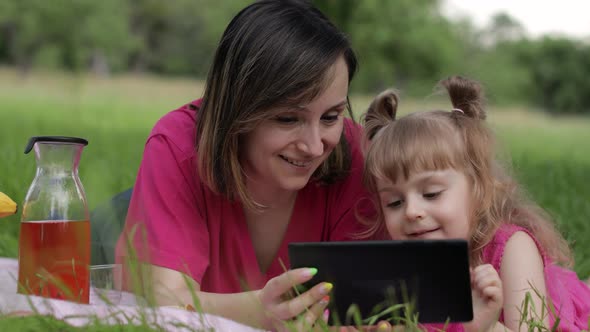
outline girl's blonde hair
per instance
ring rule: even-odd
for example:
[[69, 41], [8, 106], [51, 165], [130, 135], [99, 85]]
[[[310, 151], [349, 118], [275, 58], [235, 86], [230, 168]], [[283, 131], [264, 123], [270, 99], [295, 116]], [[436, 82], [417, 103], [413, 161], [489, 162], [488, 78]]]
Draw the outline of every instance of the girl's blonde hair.
[[[469, 242], [472, 263], [481, 263], [482, 248], [490, 242], [496, 230], [504, 223], [514, 224], [528, 229], [535, 237], [553, 260], [567, 266], [572, 265], [572, 256], [568, 244], [558, 231], [549, 216], [535, 203], [527, 198], [517, 182], [499, 162], [496, 157], [494, 135], [485, 122], [486, 115], [482, 88], [477, 82], [457, 76], [440, 81], [438, 85], [448, 92], [452, 103], [453, 110], [436, 110], [411, 114], [396, 120], [398, 97], [395, 91], [387, 90], [378, 95], [373, 101], [364, 117], [365, 135], [370, 144], [366, 152], [364, 181], [368, 189], [376, 195], [378, 179], [387, 179], [395, 183], [401, 176], [406, 179], [415, 172], [439, 170], [451, 168], [464, 173], [470, 181], [472, 197], [472, 219]], [[377, 221], [373, 220], [368, 231], [363, 235], [370, 236], [386, 233], [381, 209], [377, 208]]]

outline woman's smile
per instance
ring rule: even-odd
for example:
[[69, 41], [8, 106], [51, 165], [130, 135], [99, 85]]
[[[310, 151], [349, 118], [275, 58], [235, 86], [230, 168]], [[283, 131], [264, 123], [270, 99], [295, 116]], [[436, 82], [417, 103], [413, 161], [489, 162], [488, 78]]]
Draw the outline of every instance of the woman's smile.
[[281, 154], [280, 157], [282, 159], [291, 165], [301, 168], [307, 168], [311, 165], [312, 165], [313, 160], [309, 160], [305, 161], [289, 158]]

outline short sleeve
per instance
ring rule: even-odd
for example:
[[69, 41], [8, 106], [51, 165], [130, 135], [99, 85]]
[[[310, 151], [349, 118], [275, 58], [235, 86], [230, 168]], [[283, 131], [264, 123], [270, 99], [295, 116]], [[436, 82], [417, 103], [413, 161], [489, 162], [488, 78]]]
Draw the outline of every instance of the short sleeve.
[[117, 256], [129, 256], [126, 243], [131, 243], [135, 254], [140, 261], [186, 273], [200, 284], [209, 263], [209, 237], [201, 188], [194, 161], [194, 153], [190, 155], [180, 149], [165, 135], [155, 134], [148, 139], [134, 188], [123, 234], [117, 246]]
[[505, 248], [508, 241], [514, 233], [520, 231], [525, 233], [533, 239], [542, 258], [545, 267], [551, 264], [551, 260], [547, 255], [545, 251], [536, 238], [530, 231], [523, 227], [512, 224], [504, 224], [497, 229], [492, 239], [484, 248], [482, 252], [482, 257], [483, 261], [490, 264], [498, 271], [500, 271], [502, 259], [503, 257]]

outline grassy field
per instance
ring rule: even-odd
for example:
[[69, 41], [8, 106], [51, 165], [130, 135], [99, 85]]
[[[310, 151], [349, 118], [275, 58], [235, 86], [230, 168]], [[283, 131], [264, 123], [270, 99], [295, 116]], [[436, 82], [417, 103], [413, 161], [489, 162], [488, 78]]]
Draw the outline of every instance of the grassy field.
[[[90, 140], [82, 155], [80, 173], [91, 209], [108, 200], [110, 196], [132, 186], [142, 153], [144, 142], [154, 122], [168, 111], [201, 95], [203, 86], [201, 82], [190, 80], [157, 78], [148, 76], [128, 76], [105, 79], [50, 73], [35, 73], [24, 79], [11, 69], [0, 69], [0, 189], [18, 202], [22, 202], [35, 173], [34, 154], [24, 155], [23, 151], [29, 137], [40, 135], [80, 136]], [[587, 144], [590, 139], [590, 118], [553, 118], [541, 113], [521, 108], [499, 109], [490, 106], [490, 120], [512, 162], [512, 166], [519, 180], [526, 185], [530, 194], [555, 217], [560, 229], [572, 245], [576, 260], [575, 270], [584, 278], [590, 274], [590, 161]], [[0, 256], [16, 257], [19, 215], [0, 220]], [[422, 110], [433, 104], [443, 108], [447, 103], [439, 104], [435, 99], [401, 102], [403, 112]], [[354, 109], [360, 114], [369, 102], [369, 97], [352, 95]]]

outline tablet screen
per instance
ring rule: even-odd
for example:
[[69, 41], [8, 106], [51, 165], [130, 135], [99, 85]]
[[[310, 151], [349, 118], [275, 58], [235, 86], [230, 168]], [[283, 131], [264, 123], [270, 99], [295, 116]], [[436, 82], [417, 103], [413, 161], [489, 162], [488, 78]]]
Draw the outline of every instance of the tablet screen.
[[354, 322], [352, 318], [355, 311], [362, 319], [367, 319], [387, 310], [399, 309], [383, 316], [383, 320], [393, 316], [404, 317], [417, 314], [417, 321], [421, 323], [467, 322], [473, 318], [467, 241], [461, 240], [417, 240], [415, 241], [364, 241], [342, 242], [302, 242], [289, 244], [289, 256], [291, 268], [306, 267], [318, 268], [318, 272], [304, 287], [310, 287], [322, 281], [333, 283], [334, 287], [330, 294], [331, 323], [347, 325]]

